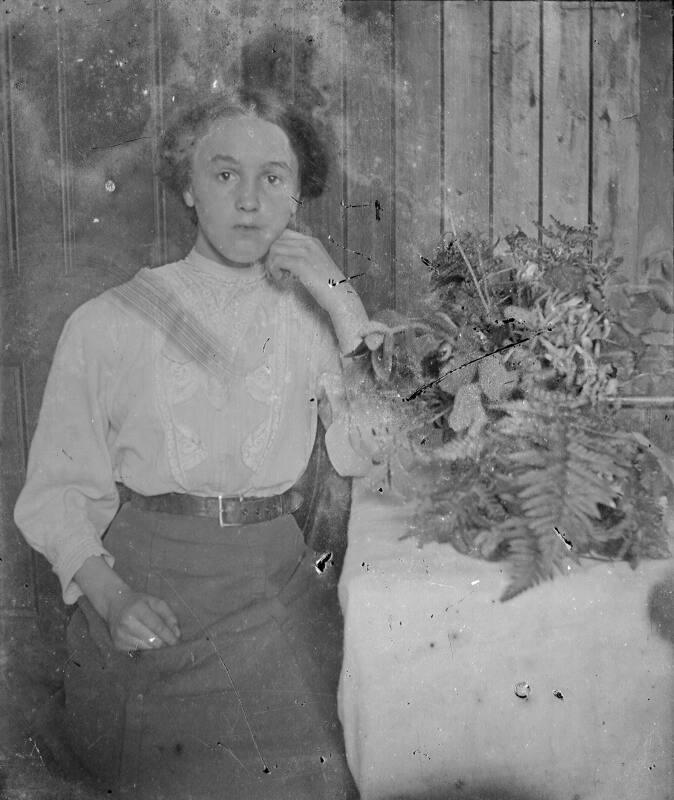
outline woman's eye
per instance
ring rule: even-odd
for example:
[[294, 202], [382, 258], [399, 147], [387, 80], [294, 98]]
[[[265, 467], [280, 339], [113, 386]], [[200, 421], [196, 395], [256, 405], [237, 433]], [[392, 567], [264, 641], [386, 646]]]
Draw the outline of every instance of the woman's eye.
[[230, 172], [226, 170], [225, 171], [221, 171], [218, 176], [221, 181], [226, 182], [230, 180], [232, 176], [231, 172]]
[[279, 176], [273, 175], [272, 176], [271, 174], [267, 176], [267, 180], [271, 185], [275, 185], [279, 184], [281, 180]]

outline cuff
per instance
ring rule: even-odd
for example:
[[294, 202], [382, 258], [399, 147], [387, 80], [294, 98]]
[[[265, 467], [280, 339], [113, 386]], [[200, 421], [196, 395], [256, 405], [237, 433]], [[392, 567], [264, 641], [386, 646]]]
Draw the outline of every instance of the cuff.
[[59, 559], [53, 568], [61, 583], [63, 599], [65, 604], [74, 604], [83, 593], [73, 579], [75, 574], [89, 557], [96, 556], [102, 556], [110, 567], [114, 567], [114, 557], [96, 540], [77, 541], [69, 546]]
[[350, 443], [350, 425], [348, 417], [341, 416], [327, 430], [325, 436], [326, 448], [330, 459], [335, 469], [341, 476], [362, 477], [368, 474], [372, 467], [371, 459], [361, 454]]

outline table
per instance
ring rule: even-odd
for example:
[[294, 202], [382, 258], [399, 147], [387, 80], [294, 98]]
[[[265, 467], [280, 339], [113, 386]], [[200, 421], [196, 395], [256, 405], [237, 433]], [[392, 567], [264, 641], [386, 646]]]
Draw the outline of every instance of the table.
[[[339, 704], [349, 763], [364, 800], [439, 797], [571, 800], [632, 798], [666, 800], [672, 787], [672, 648], [648, 618], [648, 592], [674, 577], [671, 561], [644, 561], [635, 572], [625, 563], [588, 562], [503, 604], [498, 599], [506, 583], [505, 566], [464, 557], [447, 545], [432, 544], [420, 549], [414, 539], [402, 540], [414, 505], [368, 489], [363, 481], [355, 483], [347, 555], [338, 590], [345, 620], [345, 651], [339, 691]], [[521, 682], [531, 687], [527, 698], [517, 697], [514, 687]]]

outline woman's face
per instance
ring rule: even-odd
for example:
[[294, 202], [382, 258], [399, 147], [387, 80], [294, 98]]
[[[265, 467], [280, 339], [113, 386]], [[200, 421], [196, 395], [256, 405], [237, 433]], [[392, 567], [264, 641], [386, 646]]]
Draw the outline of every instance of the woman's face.
[[197, 144], [193, 155], [190, 186], [184, 193], [185, 202], [197, 212], [198, 230], [195, 248], [200, 254], [229, 266], [248, 266], [264, 257], [272, 244], [287, 227], [298, 201], [299, 171], [297, 158], [284, 131], [276, 125], [258, 118], [239, 115], [215, 121]]

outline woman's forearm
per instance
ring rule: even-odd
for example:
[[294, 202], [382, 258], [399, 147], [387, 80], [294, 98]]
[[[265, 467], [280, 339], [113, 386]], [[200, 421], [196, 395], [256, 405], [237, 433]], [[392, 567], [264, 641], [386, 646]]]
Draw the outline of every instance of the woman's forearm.
[[75, 582], [103, 619], [108, 619], [111, 605], [113, 601], [130, 591], [129, 587], [115, 571], [110, 567], [102, 556], [92, 556], [87, 559], [74, 576]]
[[369, 320], [367, 313], [357, 293], [346, 284], [333, 286], [331, 291], [324, 293], [325, 299], [322, 304], [329, 314], [342, 354], [347, 354], [355, 350], [362, 341], [364, 335], [363, 331]]

